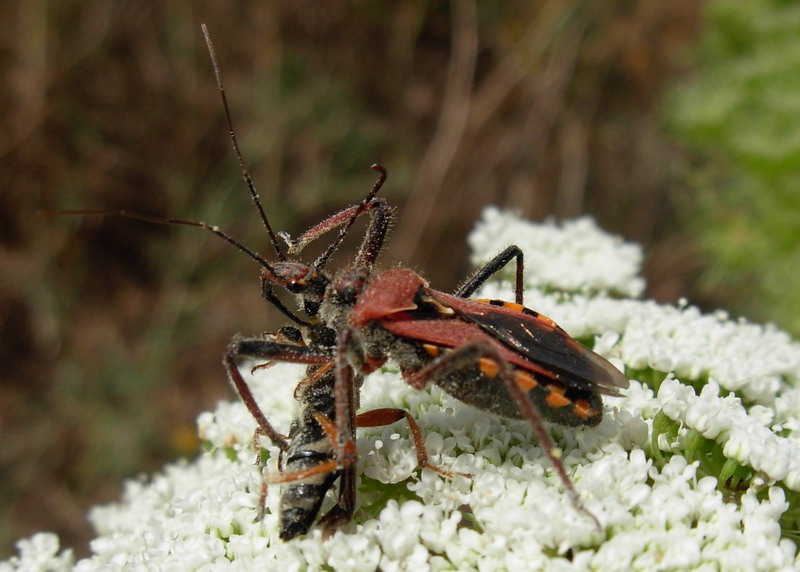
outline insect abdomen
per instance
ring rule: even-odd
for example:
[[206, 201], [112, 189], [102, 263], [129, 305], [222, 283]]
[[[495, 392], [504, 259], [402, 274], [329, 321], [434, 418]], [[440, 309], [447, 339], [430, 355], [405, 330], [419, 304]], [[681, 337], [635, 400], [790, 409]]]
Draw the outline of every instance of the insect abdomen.
[[[302, 386], [297, 398], [302, 407], [298, 417], [292, 424], [289, 437], [289, 447], [285, 454], [280, 468], [282, 472], [295, 472], [310, 469], [334, 458], [333, 445], [326, 434], [314, 418], [314, 412], [320, 413], [333, 421], [335, 417], [335, 406], [333, 394], [334, 377], [333, 368], [313, 383]], [[326, 494], [337, 477], [339, 472], [328, 472], [282, 485], [280, 505], [280, 538], [286, 541], [308, 532], [317, 517]]]
[[[452, 396], [473, 407], [509, 418], [519, 419], [523, 416], [515, 399], [509, 392], [500, 373], [501, 367], [492, 359], [468, 352], [449, 367], [436, 372], [429, 380]], [[516, 366], [512, 366], [513, 380], [528, 396], [544, 419], [566, 426], [596, 425], [602, 420], [602, 401], [600, 396], [594, 392], [568, 387], [562, 383]], [[430, 362], [452, 349], [429, 344], [419, 344], [416, 354], [421, 362]]]

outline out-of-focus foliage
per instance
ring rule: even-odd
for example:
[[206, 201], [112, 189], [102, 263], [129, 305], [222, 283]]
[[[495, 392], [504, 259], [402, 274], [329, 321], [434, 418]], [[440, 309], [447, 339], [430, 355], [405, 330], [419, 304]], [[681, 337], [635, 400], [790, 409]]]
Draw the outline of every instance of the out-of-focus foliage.
[[718, 0], [708, 5], [708, 24], [695, 56], [698, 63], [696, 78], [676, 92], [670, 119], [677, 133], [695, 149], [695, 163], [686, 167], [688, 184], [694, 195], [686, 204], [689, 208], [684, 215], [697, 234], [710, 262], [702, 278], [707, 297], [752, 318], [773, 320], [796, 335], [800, 332], [800, 155], [800, 4], [775, 0]]
[[[0, 557], [10, 551], [12, 538], [50, 529], [79, 551], [92, 535], [85, 518], [86, 506], [115, 499], [122, 479], [196, 450], [194, 418], [228, 392], [220, 358], [232, 334], [273, 331], [284, 322], [259, 296], [257, 266], [228, 245], [197, 229], [159, 226], [117, 218], [46, 218], [36, 215], [43, 208], [113, 208], [214, 223], [269, 257], [268, 247], [229, 146], [222, 108], [199, 25], [206, 22], [213, 36], [242, 150], [276, 229], [296, 234], [363, 196], [376, 180], [369, 164], [380, 160], [390, 173], [382, 195], [399, 208], [400, 218], [382, 262], [387, 266], [402, 263], [422, 272], [438, 289], [453, 289], [469, 270], [465, 235], [488, 203], [513, 208], [535, 219], [593, 214], [602, 226], [649, 247], [651, 294], [669, 300], [686, 293], [687, 274], [668, 201], [670, 146], [656, 116], [662, 84], [673, 69], [673, 53], [692, 38], [698, 0], [652, 1], [541, 0], [536, 2], [295, 0], [291, 2], [121, 2], [110, 0], [0, 1], [0, 436]], [[353, 237], [330, 268], [352, 255]]]

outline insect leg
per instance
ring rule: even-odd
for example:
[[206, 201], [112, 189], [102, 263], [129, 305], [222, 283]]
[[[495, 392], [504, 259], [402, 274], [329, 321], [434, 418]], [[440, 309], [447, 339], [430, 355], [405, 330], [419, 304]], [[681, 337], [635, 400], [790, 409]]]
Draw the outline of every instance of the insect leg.
[[296, 239], [292, 239], [285, 233], [281, 233], [281, 237], [290, 245], [289, 252], [293, 255], [298, 254], [310, 244], [328, 232], [348, 223], [354, 216], [358, 217], [366, 213], [370, 213], [372, 221], [369, 225], [378, 227], [373, 231], [368, 230], [367, 235], [371, 232], [386, 234], [385, 230], [379, 231], [378, 228], [388, 226], [385, 220], [394, 217], [394, 210], [384, 199], [373, 199], [365, 205], [354, 205], [342, 210], [310, 228]]
[[386, 426], [405, 418], [411, 431], [414, 441], [418, 464], [422, 468], [426, 468], [434, 471], [445, 477], [452, 478], [456, 476], [472, 476], [464, 473], [450, 471], [440, 467], [431, 462], [426, 450], [421, 430], [413, 417], [408, 411], [397, 408], [381, 408], [364, 412], [356, 416], [356, 422], [358, 427], [373, 427]]
[[[339, 332], [337, 339], [337, 349], [335, 361], [336, 375], [334, 386], [335, 414], [336, 420], [335, 427], [330, 426], [327, 431], [336, 451], [338, 467], [341, 471], [338, 503], [319, 520], [323, 528], [323, 538], [329, 538], [337, 527], [350, 521], [354, 513], [356, 501], [356, 474], [357, 452], [355, 431], [356, 427], [357, 387], [360, 382], [356, 378], [348, 359], [347, 353], [351, 343], [352, 331], [348, 328]], [[325, 426], [324, 420], [317, 418], [321, 425]]]
[[235, 339], [230, 345], [223, 359], [224, 365], [230, 380], [248, 410], [254, 418], [262, 432], [282, 451], [286, 451], [288, 447], [287, 441], [271, 425], [257, 403], [248, 385], [239, 372], [236, 360], [240, 355], [274, 361], [307, 364], [322, 364], [332, 361], [329, 353], [321, 349], [310, 346], [300, 346], [275, 342], [267, 339]]
[[[355, 466], [357, 460], [356, 437], [356, 411], [358, 404], [357, 389], [353, 369], [348, 358], [348, 351], [351, 345], [352, 331], [349, 327], [339, 331], [337, 342], [337, 350], [335, 360], [336, 376], [334, 390], [335, 409], [338, 438], [338, 455], [342, 466]], [[355, 484], [353, 484], [353, 500], [355, 496]]]
[[510, 393], [516, 400], [523, 415], [531, 424], [551, 463], [558, 475], [570, 497], [571, 504], [575, 510], [584, 514], [592, 520], [598, 530], [602, 530], [599, 520], [587, 509], [583, 505], [578, 494], [565, 470], [560, 458], [561, 450], [555, 446], [542, 421], [541, 415], [534, 404], [528, 397], [524, 389], [520, 387], [514, 377], [510, 373], [510, 369], [506, 362], [503, 373], [503, 378]]
[[488, 280], [492, 276], [505, 267], [512, 259], [516, 258], [515, 293], [515, 302], [518, 304], [523, 304], [523, 272], [524, 266], [523, 253], [519, 247], [515, 245], [511, 245], [505, 249], [484, 265], [475, 271], [454, 294], [456, 296], [466, 298], [470, 296]]
[[273, 291], [272, 283], [263, 274], [260, 279], [261, 281], [261, 287], [262, 297], [278, 309], [283, 314], [295, 323], [302, 326], [307, 326], [310, 324], [299, 318], [290, 310], [282, 302]]
[[369, 226], [357, 254], [354, 265], [356, 267], [366, 267], [371, 268], [381, 251], [389, 229], [396, 219], [396, 210], [381, 199], [376, 199], [372, 201], [374, 213], [371, 212], [371, 218]]
[[[533, 401], [528, 397], [526, 388], [520, 386], [511, 366], [491, 343], [483, 340], [478, 340], [463, 345], [441, 355], [423, 368], [406, 376], [406, 381], [413, 387], [422, 390], [430, 380], [437, 384], [437, 380], [456, 373], [460, 370], [481, 362], [480, 358], [489, 358], [490, 365], [484, 375], [491, 380], [500, 375], [509, 393], [516, 402], [523, 417], [529, 421], [541, 445], [570, 497], [571, 503], [576, 510], [586, 515], [601, 529], [600, 523], [595, 516], [584, 507], [560, 459], [561, 451], [553, 442], [543, 423], [541, 415]], [[496, 366], [496, 370], [488, 371]]]
[[[259, 465], [261, 461], [261, 454], [260, 437], [269, 437], [259, 425], [255, 430], [253, 436], [253, 440], [252, 444], [253, 450], [256, 456], [253, 465]], [[288, 439], [288, 436], [283, 434], [277, 433], [278, 437], [285, 441]]]
[[356, 487], [356, 466], [352, 465], [341, 470], [341, 474], [339, 487], [339, 501], [318, 521], [323, 529], [323, 540], [328, 539], [335, 531], [338, 527], [347, 523], [352, 519], [355, 509]]
[[326, 250], [313, 264], [314, 268], [321, 270], [326, 265], [328, 260], [337, 249], [358, 217], [367, 212], [371, 214], [371, 221], [355, 262], [355, 266], [364, 266], [371, 267], [380, 251], [389, 228], [395, 217], [395, 211], [383, 200], [374, 198], [387, 178], [387, 171], [381, 166], [375, 163], [372, 168], [380, 173], [380, 177], [366, 197], [359, 204], [347, 208], [331, 216], [309, 229], [294, 241], [285, 233], [281, 233], [281, 237], [289, 243], [289, 254], [297, 254], [309, 244], [328, 232], [342, 226], [339, 234]]

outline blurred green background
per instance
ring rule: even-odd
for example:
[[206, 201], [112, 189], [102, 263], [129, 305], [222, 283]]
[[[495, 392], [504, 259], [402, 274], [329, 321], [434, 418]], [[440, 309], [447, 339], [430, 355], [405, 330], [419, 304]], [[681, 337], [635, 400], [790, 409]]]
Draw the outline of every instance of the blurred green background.
[[123, 478], [155, 470], [167, 461], [197, 454], [194, 418], [222, 398], [232, 398], [219, 360], [232, 334], [275, 330], [283, 321], [259, 296], [257, 265], [215, 237], [196, 229], [161, 226], [117, 218], [39, 217], [39, 209], [111, 208], [211, 222], [269, 256], [269, 247], [229, 146], [224, 116], [199, 24], [206, 21], [214, 39], [240, 144], [275, 227], [295, 234], [362, 197], [376, 180], [369, 166], [379, 160], [390, 171], [383, 195], [401, 210], [384, 262], [416, 268], [442, 290], [453, 290], [469, 270], [465, 237], [484, 205], [511, 207], [534, 219], [592, 214], [604, 228], [646, 246], [648, 296], [667, 302], [685, 296], [709, 309], [720, 306], [800, 333], [799, 196], [795, 189], [800, 157], [800, 9], [785, 1], [748, 2], [543, 0], [539, 2], [422, 1], [164, 2], [92, 0], [29, 0], [0, 4], [0, 439], [0, 558], [10, 555], [14, 538], [49, 529], [83, 555], [92, 532], [84, 516], [89, 505], [118, 499]]

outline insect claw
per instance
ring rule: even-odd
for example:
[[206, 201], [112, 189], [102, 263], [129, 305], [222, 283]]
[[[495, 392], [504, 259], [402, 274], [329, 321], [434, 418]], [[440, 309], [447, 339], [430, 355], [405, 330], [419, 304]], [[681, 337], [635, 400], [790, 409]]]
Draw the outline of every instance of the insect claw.
[[296, 254], [294, 250], [296, 246], [296, 241], [292, 239], [289, 233], [285, 231], [280, 231], [275, 234], [279, 237], [287, 244], [288, 248], [288, 254]]
[[251, 375], [255, 374], [256, 371], [269, 369], [270, 368], [277, 364], [277, 362], [273, 361], [268, 361], [270, 362], [266, 362], [259, 364], [256, 365], [251, 368], [250, 373]]
[[597, 517], [587, 509], [581, 505], [575, 509], [581, 512], [590, 518], [593, 522], [597, 531], [603, 533], [604, 529]]

